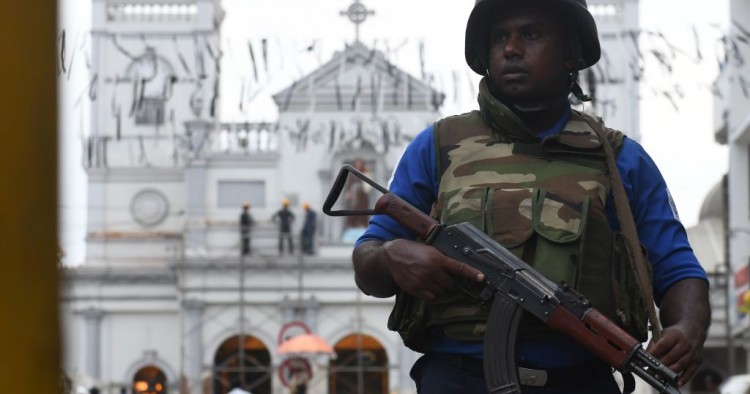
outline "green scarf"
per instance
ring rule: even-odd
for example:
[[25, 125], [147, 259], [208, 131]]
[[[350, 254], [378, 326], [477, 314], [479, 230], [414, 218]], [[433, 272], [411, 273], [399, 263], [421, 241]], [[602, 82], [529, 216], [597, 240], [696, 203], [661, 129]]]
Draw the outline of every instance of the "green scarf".
[[521, 119], [506, 106], [494, 97], [491, 93], [487, 85], [486, 77], [480, 80], [478, 100], [480, 111], [484, 120], [495, 132], [502, 133], [503, 136], [513, 141], [526, 142], [537, 142], [538, 140], [534, 134], [528, 128]]

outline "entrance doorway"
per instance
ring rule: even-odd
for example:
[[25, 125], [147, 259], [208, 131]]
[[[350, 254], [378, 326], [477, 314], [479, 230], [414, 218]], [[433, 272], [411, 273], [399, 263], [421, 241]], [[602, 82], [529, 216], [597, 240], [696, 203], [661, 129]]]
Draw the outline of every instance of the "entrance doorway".
[[146, 366], [139, 369], [134, 375], [132, 383], [132, 392], [135, 394], [168, 394], [167, 385], [167, 381], [165, 373], [157, 367], [153, 366]]
[[220, 345], [214, 357], [213, 394], [225, 394], [236, 387], [257, 394], [271, 394], [272, 390], [271, 369], [270, 365], [271, 359], [269, 351], [261, 341], [252, 336], [238, 336], [229, 337]]
[[333, 347], [338, 357], [330, 362], [329, 373], [329, 394], [388, 394], [388, 360], [383, 346], [375, 338], [362, 334], [353, 334], [344, 338]]

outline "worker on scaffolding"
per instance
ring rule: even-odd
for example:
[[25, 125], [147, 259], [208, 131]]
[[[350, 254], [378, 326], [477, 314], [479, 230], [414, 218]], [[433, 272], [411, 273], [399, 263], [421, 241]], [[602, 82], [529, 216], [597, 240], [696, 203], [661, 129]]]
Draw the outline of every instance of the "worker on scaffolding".
[[305, 202], [303, 205], [304, 215], [304, 220], [301, 233], [302, 250], [304, 254], [310, 255], [314, 254], [314, 240], [317, 224], [317, 216], [315, 211], [311, 209], [310, 203]]
[[291, 232], [292, 224], [295, 218], [294, 214], [289, 209], [289, 199], [285, 198], [282, 201], [282, 208], [272, 216], [272, 221], [279, 224], [279, 244], [278, 242], [279, 255], [283, 255], [283, 247], [284, 239], [287, 240], [289, 254], [293, 254], [294, 247]]
[[242, 204], [242, 212], [240, 216], [240, 225], [241, 247], [241, 256], [247, 256], [251, 255], [251, 230], [254, 225], [254, 221], [252, 216], [249, 212], [250, 204], [246, 202]]

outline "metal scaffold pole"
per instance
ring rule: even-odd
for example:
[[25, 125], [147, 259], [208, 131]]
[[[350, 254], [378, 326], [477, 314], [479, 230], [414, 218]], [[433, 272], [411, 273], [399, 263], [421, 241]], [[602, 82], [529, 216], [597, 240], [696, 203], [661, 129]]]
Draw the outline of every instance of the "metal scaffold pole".
[[246, 254], [241, 253], [239, 264], [239, 329], [238, 340], [239, 344], [238, 348], [239, 356], [239, 365], [240, 383], [242, 388], [246, 388], [245, 373], [245, 342], [244, 338], [245, 322], [245, 299], [244, 295], [245, 281], [245, 264]]

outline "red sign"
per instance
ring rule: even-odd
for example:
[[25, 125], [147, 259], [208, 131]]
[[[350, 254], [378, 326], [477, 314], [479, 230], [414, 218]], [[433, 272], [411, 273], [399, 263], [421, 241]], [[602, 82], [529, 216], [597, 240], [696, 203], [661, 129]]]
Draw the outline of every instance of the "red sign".
[[737, 288], [748, 284], [748, 278], [749, 280], [748, 271], [748, 265], [745, 265], [739, 270], [734, 273], [734, 287]]
[[285, 387], [289, 387], [291, 382], [294, 381], [294, 376], [298, 374], [298, 382], [306, 382], [312, 379], [312, 372], [310, 364], [306, 359], [300, 358], [290, 358], [285, 360], [279, 365], [278, 372], [279, 378], [281, 382]]
[[283, 325], [279, 332], [278, 337], [278, 344], [281, 345], [285, 341], [290, 338], [301, 333], [308, 334], [312, 333], [311, 329], [303, 322], [299, 321], [293, 321]]

